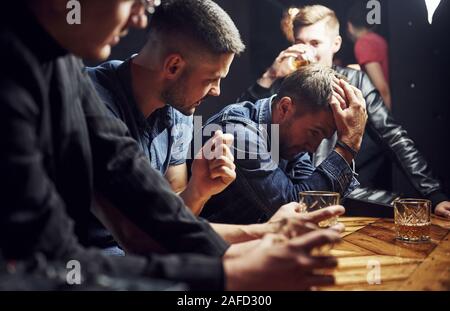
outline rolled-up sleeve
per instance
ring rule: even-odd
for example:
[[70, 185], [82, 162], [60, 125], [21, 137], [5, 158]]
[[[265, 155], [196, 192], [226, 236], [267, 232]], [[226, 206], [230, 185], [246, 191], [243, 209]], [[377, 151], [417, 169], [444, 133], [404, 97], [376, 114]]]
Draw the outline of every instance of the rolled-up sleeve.
[[171, 149], [170, 161], [169, 164], [172, 165], [179, 165], [185, 163], [190, 148], [193, 132], [193, 116], [183, 116], [177, 115], [178, 113], [174, 112], [175, 115], [174, 120], [174, 124], [171, 130], [171, 134], [173, 138], [173, 143]]

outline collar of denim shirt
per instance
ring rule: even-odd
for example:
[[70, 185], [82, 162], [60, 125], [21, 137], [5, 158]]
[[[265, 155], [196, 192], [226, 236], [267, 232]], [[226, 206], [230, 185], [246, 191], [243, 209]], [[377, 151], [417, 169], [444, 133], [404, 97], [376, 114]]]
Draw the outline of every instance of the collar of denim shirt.
[[[267, 136], [266, 138], [267, 140], [268, 151], [272, 150], [271, 149], [271, 145], [272, 125], [273, 127], [272, 120], [272, 105], [274, 98], [278, 95], [272, 95], [274, 96], [257, 101], [256, 104], [258, 112], [257, 114], [258, 120], [256, 120], [259, 126], [264, 125], [266, 130]], [[261, 130], [263, 130], [262, 127]]]

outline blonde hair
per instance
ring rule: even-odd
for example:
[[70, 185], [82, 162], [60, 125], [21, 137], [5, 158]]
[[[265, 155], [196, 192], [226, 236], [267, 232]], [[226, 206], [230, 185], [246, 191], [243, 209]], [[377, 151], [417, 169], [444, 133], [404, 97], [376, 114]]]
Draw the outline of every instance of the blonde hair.
[[[294, 41], [294, 33], [301, 27], [309, 26], [323, 20], [326, 20], [327, 25], [330, 30], [335, 31], [336, 35], [339, 35], [339, 21], [334, 11], [322, 5], [310, 5], [297, 8], [290, 8], [283, 18], [282, 23], [283, 26], [282, 29], [287, 39], [292, 42]], [[297, 14], [292, 14], [293, 11]], [[291, 25], [289, 27], [285, 25]]]

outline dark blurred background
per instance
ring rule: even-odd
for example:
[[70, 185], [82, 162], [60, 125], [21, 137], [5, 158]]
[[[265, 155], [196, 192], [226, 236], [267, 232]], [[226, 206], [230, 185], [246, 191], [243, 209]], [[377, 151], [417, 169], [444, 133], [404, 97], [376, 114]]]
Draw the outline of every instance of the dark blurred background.
[[[381, 0], [381, 24], [376, 31], [388, 40], [390, 51], [390, 83], [393, 102], [393, 112], [396, 119], [409, 133], [432, 166], [435, 173], [444, 183], [447, 194], [450, 194], [450, 93], [449, 65], [450, 51], [449, 47], [450, 29], [449, 24], [450, 0], [442, 0], [433, 17], [433, 24], [429, 24], [425, 0]], [[199, 108], [196, 114], [203, 116], [204, 120], [228, 104], [233, 103], [240, 94], [256, 80], [273, 61], [280, 51], [290, 45], [281, 32], [280, 21], [285, 10], [291, 6], [297, 6], [309, 4], [324, 4], [336, 12], [341, 23], [342, 49], [336, 56], [344, 65], [356, 63], [353, 53], [353, 45], [346, 35], [346, 18], [347, 11], [354, 1], [330, 0], [305, 1], [285, 0], [216, 0], [232, 17], [240, 31], [247, 48], [244, 54], [234, 60], [228, 76], [222, 83], [222, 93], [220, 97], [207, 99]], [[125, 59], [139, 50], [145, 40], [145, 31], [131, 31], [130, 35], [114, 48], [111, 59]], [[394, 165], [392, 176], [392, 185], [395, 190], [407, 195], [418, 195], [403, 175]]]

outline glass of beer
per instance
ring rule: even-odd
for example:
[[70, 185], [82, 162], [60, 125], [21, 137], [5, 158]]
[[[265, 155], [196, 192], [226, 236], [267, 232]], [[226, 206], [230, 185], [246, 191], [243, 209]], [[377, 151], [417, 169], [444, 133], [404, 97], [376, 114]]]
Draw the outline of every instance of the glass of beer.
[[298, 58], [291, 56], [293, 57], [289, 57], [289, 67], [294, 71], [299, 69], [304, 66], [309, 65], [311, 62], [308, 60]]
[[310, 64], [313, 63], [316, 56], [316, 53], [314, 49], [306, 45], [302, 44], [297, 44], [297, 46], [301, 48], [303, 51], [303, 53], [297, 57], [292, 56], [288, 58], [288, 65], [291, 70], [291, 71], [295, 71], [301, 68], [302, 67]]
[[430, 240], [431, 217], [431, 201], [423, 199], [401, 199], [394, 201], [394, 218], [395, 222], [396, 238], [403, 241], [413, 242], [428, 241]]
[[[330, 206], [334, 205], [338, 205], [340, 201], [340, 194], [336, 192], [318, 191], [304, 191], [299, 193], [299, 198], [301, 206], [301, 211], [306, 213], [314, 211]], [[319, 227], [324, 228], [332, 226], [337, 224], [338, 217], [334, 217], [323, 221], [319, 222]]]

